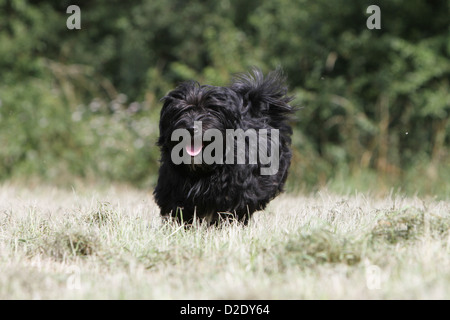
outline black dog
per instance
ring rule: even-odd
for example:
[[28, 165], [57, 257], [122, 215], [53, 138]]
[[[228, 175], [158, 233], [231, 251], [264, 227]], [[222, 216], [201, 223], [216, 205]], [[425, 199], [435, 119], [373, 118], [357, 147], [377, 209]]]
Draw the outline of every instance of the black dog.
[[[158, 182], [154, 192], [155, 199], [161, 210], [161, 216], [174, 217], [179, 221], [190, 222], [196, 217], [212, 223], [220, 221], [221, 217], [232, 217], [245, 223], [255, 211], [264, 209], [270, 200], [281, 192], [287, 177], [291, 156], [290, 146], [292, 130], [288, 122], [294, 110], [289, 104], [292, 98], [287, 96], [285, 80], [280, 70], [272, 72], [264, 79], [261, 70], [255, 69], [250, 73], [242, 74], [235, 78], [229, 87], [202, 86], [193, 81], [183, 83], [162, 99], [164, 103], [160, 117], [160, 136], [158, 142], [161, 152], [161, 163]], [[188, 135], [186, 141], [179, 141], [180, 137], [186, 137], [185, 131]]]

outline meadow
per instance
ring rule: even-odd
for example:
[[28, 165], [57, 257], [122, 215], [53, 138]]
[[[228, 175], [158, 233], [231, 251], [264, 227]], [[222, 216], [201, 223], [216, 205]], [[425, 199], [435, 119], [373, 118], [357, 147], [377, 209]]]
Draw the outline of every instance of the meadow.
[[71, 188], [5, 182], [0, 187], [0, 299], [450, 299], [450, 201], [431, 197], [407, 197], [395, 192], [379, 195], [353, 192], [346, 195], [338, 195], [325, 189], [312, 193], [286, 193], [273, 200], [266, 210], [255, 214], [248, 226], [232, 223], [224, 223], [218, 227], [210, 227], [200, 224], [189, 227], [161, 220], [150, 192], [118, 184], [105, 187], [78, 185]]

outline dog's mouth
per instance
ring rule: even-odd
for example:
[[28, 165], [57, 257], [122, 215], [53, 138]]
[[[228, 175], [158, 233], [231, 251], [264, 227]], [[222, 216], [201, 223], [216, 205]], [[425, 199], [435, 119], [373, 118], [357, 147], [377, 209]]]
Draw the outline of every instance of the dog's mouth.
[[201, 145], [196, 147], [193, 145], [187, 145], [186, 148], [186, 152], [192, 157], [194, 157], [198, 155], [202, 150], [203, 146]]
[[199, 155], [203, 148], [203, 144], [201, 142], [196, 144], [194, 143], [194, 139], [192, 139], [190, 144], [187, 144], [185, 147], [187, 153], [192, 157]]

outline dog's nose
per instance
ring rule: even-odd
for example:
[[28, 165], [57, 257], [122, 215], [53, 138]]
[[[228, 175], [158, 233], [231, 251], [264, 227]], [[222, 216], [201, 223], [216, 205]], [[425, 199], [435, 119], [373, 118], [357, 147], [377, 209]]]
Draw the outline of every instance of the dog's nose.
[[199, 129], [197, 125], [193, 125], [189, 127], [188, 130], [189, 131], [191, 135], [195, 135], [199, 133]]

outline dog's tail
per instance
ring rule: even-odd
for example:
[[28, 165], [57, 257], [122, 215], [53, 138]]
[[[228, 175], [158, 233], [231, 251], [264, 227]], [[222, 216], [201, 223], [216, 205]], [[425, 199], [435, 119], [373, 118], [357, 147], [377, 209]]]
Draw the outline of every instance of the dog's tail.
[[232, 80], [231, 89], [242, 96], [243, 102], [244, 113], [248, 112], [253, 116], [269, 117], [269, 121], [275, 124], [282, 123], [290, 118], [290, 115], [294, 113], [295, 109], [290, 104], [294, 97], [287, 95], [287, 90], [286, 79], [281, 69], [277, 69], [271, 72], [265, 77], [260, 69], [254, 67], [250, 72], [237, 75]]

